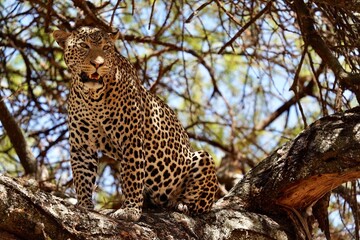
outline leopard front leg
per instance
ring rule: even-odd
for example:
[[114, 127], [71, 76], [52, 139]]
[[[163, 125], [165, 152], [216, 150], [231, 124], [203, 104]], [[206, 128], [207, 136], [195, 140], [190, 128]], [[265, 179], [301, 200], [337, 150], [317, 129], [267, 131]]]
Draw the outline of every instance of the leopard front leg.
[[180, 197], [178, 200], [177, 210], [189, 214], [198, 214], [208, 212], [211, 208], [215, 199], [215, 196], [218, 189], [218, 182], [216, 174], [215, 167], [212, 157], [208, 153], [204, 151], [200, 151], [192, 153], [192, 159], [191, 168], [187, 177], [184, 188]]
[[122, 151], [123, 155], [121, 161], [121, 183], [122, 193], [124, 194], [125, 200], [121, 208], [110, 215], [115, 218], [120, 219], [131, 221], [137, 221], [141, 217], [143, 201], [143, 190], [144, 186], [143, 182], [144, 176], [144, 160], [143, 155], [142, 142], [141, 133], [138, 134], [128, 135], [123, 138], [127, 139], [122, 143]]
[[75, 187], [78, 202], [77, 203], [78, 206], [88, 209], [93, 209], [94, 205], [92, 201], [92, 195], [97, 174], [97, 156], [96, 152], [92, 153], [83, 147], [79, 148], [72, 146], [70, 154], [71, 156], [71, 164], [73, 176], [73, 180]]

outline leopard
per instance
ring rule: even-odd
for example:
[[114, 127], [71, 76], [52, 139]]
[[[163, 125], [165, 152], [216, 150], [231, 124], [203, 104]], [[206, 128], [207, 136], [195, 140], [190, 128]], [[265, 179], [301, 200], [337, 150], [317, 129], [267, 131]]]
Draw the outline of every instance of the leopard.
[[120, 175], [121, 191], [123, 198], [121, 206], [109, 215], [116, 219], [130, 221], [138, 221], [143, 213], [144, 199], [147, 195], [153, 205], [191, 215], [198, 215], [210, 211], [215, 200], [218, 187], [214, 159], [204, 150], [194, 151], [190, 144], [189, 136], [173, 110], [155, 94], [145, 88], [138, 75], [138, 71], [129, 59], [120, 54], [115, 44], [119, 37], [120, 32], [111, 32], [99, 27], [83, 26], [69, 31], [55, 30], [52, 35], [57, 43], [62, 49], [65, 63], [70, 73], [71, 78], [67, 103], [67, 123], [69, 131], [69, 142], [70, 160], [74, 186], [77, 200], [77, 206], [87, 209], [94, 209], [93, 194], [96, 183], [100, 155], [105, 155], [118, 161], [120, 166]]

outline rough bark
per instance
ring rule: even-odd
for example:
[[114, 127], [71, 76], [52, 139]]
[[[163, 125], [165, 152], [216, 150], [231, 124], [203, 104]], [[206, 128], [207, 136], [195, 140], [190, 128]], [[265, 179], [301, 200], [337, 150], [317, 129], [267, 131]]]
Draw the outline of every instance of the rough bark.
[[7, 234], [8, 239], [63, 239], [301, 239], [312, 238], [303, 217], [307, 209], [312, 206], [328, 192], [342, 183], [360, 178], [360, 108], [355, 108], [350, 111], [322, 118], [311, 125], [294, 139], [281, 147], [252, 170], [235, 186], [229, 194], [217, 202], [210, 213], [194, 217], [190, 217], [176, 212], [158, 211], [148, 211], [144, 213], [139, 222], [135, 223], [114, 220], [99, 213], [76, 208], [62, 199], [40, 190], [34, 180], [16, 180], [0, 174], [0, 234]]
[[248, 173], [241, 182], [234, 187], [229, 195], [224, 198], [225, 200], [233, 205], [240, 205], [249, 209], [253, 209], [262, 212], [270, 213], [274, 211], [273, 205], [282, 205], [302, 210], [314, 203], [323, 195], [345, 182], [354, 180], [360, 177], [360, 106], [349, 111], [325, 117], [313, 123], [293, 140], [278, 149]]
[[62, 199], [40, 190], [34, 180], [25, 180], [20, 182], [1, 174], [0, 179], [0, 230], [12, 235], [18, 239], [135, 239], [229, 239], [239, 235], [241, 240], [243, 235], [254, 239], [290, 239], [280, 225], [265, 215], [244, 212], [227, 209], [215, 210], [209, 214], [192, 218], [179, 213], [162, 211], [144, 213], [139, 222], [135, 223], [115, 220], [99, 213], [76, 208]]

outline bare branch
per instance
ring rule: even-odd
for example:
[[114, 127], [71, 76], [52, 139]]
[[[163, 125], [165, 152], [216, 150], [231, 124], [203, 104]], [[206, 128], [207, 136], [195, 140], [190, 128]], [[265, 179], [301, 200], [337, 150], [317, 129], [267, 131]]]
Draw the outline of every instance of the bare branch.
[[288, 4], [293, 7], [295, 12], [297, 13], [297, 17], [303, 37], [306, 43], [309, 44], [322, 59], [332, 70], [337, 78], [339, 78], [341, 84], [346, 88], [352, 91], [356, 94], [358, 101], [360, 101], [360, 74], [353, 74], [346, 72], [323, 39], [321, 35], [317, 32], [314, 26], [314, 22], [313, 17], [305, 3], [301, 0], [295, 0], [292, 4]]
[[26, 174], [35, 175], [37, 171], [37, 162], [28, 146], [25, 138], [20, 128], [15, 120], [9, 111], [4, 101], [0, 94], [0, 120], [5, 129], [10, 140], [15, 150], [24, 169]]
[[222, 46], [218, 52], [220, 54], [238, 38], [243, 32], [257, 20], [264, 14], [269, 10], [273, 2], [272, 0], [270, 1], [269, 1], [265, 7], [258, 13], [248, 22], [230, 39], [227, 43]]

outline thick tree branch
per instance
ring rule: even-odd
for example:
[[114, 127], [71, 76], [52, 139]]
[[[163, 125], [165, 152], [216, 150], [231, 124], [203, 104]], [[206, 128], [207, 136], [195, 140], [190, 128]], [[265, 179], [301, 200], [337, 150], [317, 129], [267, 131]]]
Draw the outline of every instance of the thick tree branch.
[[[5, 233], [23, 239], [105, 239], [202, 239], [240, 239], [236, 237], [246, 236], [251, 239], [293, 239], [293, 235], [286, 233], [284, 228], [270, 218], [260, 214], [241, 212], [237, 212], [227, 209], [218, 210], [208, 214], [192, 218], [176, 212], [153, 212], [144, 213], [139, 222], [135, 223], [115, 220], [99, 213], [79, 209], [59, 198], [39, 190], [34, 180], [25, 180], [17, 181], [0, 174], [0, 233]], [[24, 222], [28, 224], [18, 224]]]
[[218, 205], [224, 207], [224, 201], [232, 207], [240, 207], [262, 213], [273, 213], [281, 210], [275, 205], [281, 205], [303, 211], [314, 203], [326, 193], [345, 182], [360, 178], [360, 106], [349, 111], [325, 117], [315, 122], [294, 139], [283, 146], [273, 153], [247, 174]]

